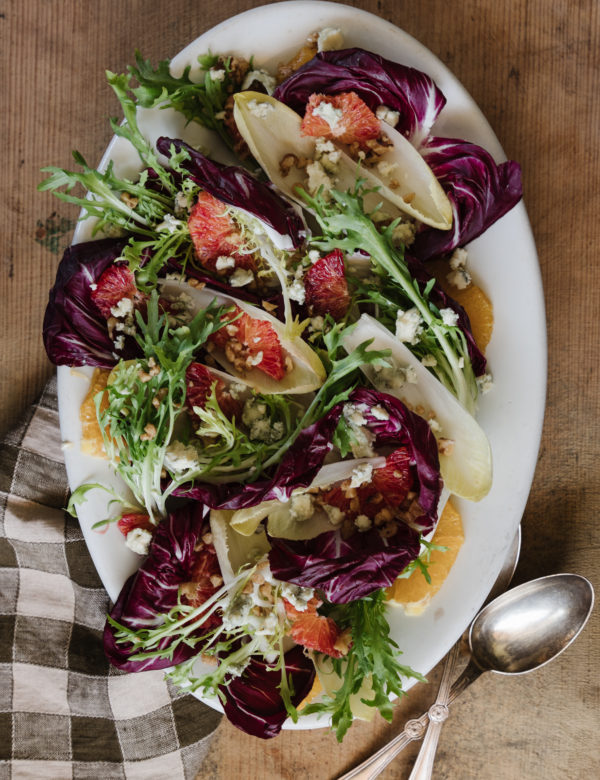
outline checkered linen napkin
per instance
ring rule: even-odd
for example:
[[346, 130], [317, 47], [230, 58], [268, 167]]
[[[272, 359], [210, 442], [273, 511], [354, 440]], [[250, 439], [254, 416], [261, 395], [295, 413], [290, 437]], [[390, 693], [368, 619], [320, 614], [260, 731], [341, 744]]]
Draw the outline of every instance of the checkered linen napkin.
[[221, 716], [191, 696], [182, 694], [164, 681], [162, 671], [126, 675], [110, 667], [103, 654], [102, 631], [110, 603], [93, 566], [77, 522], [62, 511], [69, 494], [60, 446], [55, 380], [51, 381], [25, 420], [0, 443], [0, 780], [51, 778], [55, 780], [176, 780], [193, 778], [199, 769]]

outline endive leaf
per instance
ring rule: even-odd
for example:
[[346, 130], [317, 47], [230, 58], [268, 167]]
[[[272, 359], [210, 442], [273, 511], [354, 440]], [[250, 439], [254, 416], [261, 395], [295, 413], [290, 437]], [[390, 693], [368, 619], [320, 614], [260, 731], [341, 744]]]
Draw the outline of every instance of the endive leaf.
[[[406, 138], [383, 122], [382, 133], [388, 137], [392, 145], [375, 168], [361, 167], [345, 152], [342, 145], [336, 144], [340, 150], [340, 157], [336, 172], [336, 189], [344, 191], [354, 188], [358, 172], [365, 181], [367, 188], [379, 188], [379, 192], [371, 193], [366, 200], [368, 210], [383, 201], [383, 210], [391, 217], [397, 217], [402, 212], [430, 226], [443, 230], [450, 229], [452, 222], [452, 210], [450, 202], [429, 166]], [[297, 186], [306, 189], [306, 171], [293, 165], [287, 172], [280, 166], [286, 155], [294, 155], [299, 159], [315, 159], [317, 138], [301, 135], [301, 117], [284, 104], [267, 95], [248, 91], [235, 94], [234, 116], [239, 130], [254, 156], [274, 184], [290, 197], [305, 206], [297, 193]]]
[[387, 373], [378, 372], [367, 364], [362, 369], [378, 390], [390, 393], [412, 408], [423, 407], [425, 414], [433, 413], [441, 430], [435, 433], [436, 437], [450, 440], [446, 453], [442, 450], [439, 454], [440, 467], [445, 486], [453, 494], [472, 501], [479, 501], [489, 492], [492, 480], [492, 463], [490, 445], [484, 432], [476, 421], [457, 400], [422, 364], [403, 343], [398, 340], [383, 326], [367, 314], [362, 314], [355, 328], [344, 337], [344, 346], [350, 352], [366, 339], [373, 339], [372, 345], [377, 349], [389, 349], [391, 353], [390, 361], [400, 377], [409, 368], [417, 382], [406, 381], [402, 386], [393, 382]]

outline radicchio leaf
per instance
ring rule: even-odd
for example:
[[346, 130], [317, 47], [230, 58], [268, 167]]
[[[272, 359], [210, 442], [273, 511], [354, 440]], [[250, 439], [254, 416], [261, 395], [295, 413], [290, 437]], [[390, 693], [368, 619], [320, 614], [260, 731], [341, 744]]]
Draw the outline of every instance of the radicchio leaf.
[[93, 301], [91, 285], [96, 282], [102, 274], [120, 256], [126, 240], [108, 238], [78, 244], [67, 248], [59, 265], [55, 283], [50, 292], [43, 324], [43, 340], [49, 359], [56, 365], [80, 366], [87, 365], [110, 369], [116, 364], [115, 347], [109, 336], [106, 321]]
[[[253, 656], [251, 661], [241, 677], [233, 679], [228, 685], [220, 688], [225, 697], [224, 711], [231, 723], [243, 731], [254, 736], [265, 739], [275, 737], [279, 732], [288, 715], [279, 690], [281, 682], [281, 672], [267, 665], [265, 661]], [[293, 687], [292, 703], [296, 706], [307, 696], [313, 684], [315, 673], [315, 667], [311, 660], [305, 656], [302, 647], [296, 646], [284, 654], [286, 673]]]
[[306, 226], [297, 211], [275, 191], [271, 184], [259, 181], [250, 175], [245, 169], [234, 166], [225, 166], [211, 160], [181, 140], [161, 137], [157, 140], [157, 149], [166, 156], [170, 158], [172, 146], [178, 154], [183, 148], [190, 156], [180, 164], [189, 172], [192, 180], [216, 198], [223, 202], [251, 213], [281, 235], [290, 237], [295, 248], [300, 247], [306, 239]]
[[267, 500], [287, 500], [295, 488], [308, 487], [323, 464], [325, 457], [333, 447], [332, 438], [342, 412], [342, 406], [338, 404], [334, 407], [322, 418], [302, 431], [282, 458], [276, 471], [272, 478], [242, 485], [235, 483], [212, 485], [205, 483], [198, 483], [191, 487], [182, 486], [174, 491], [174, 495], [192, 498], [205, 504], [212, 509], [227, 509], [232, 510], [255, 506]]
[[[139, 569], [126, 582], [110, 614], [114, 620], [129, 628], [136, 630], [160, 626], [164, 614], [177, 604], [179, 588], [181, 584], [192, 580], [194, 567], [197, 561], [196, 547], [201, 538], [209, 529], [207, 508], [198, 503], [190, 503], [172, 513], [158, 526], [151, 544], [148, 556]], [[130, 643], [117, 643], [113, 627], [107, 621], [104, 631], [104, 650], [109, 661], [120, 670], [134, 672], [165, 668], [181, 663], [199, 652], [200, 648], [181, 643], [175, 648], [172, 658], [140, 660], [129, 660], [138, 650]], [[161, 650], [169, 646], [168, 638], [161, 646]]]
[[491, 155], [481, 147], [459, 139], [429, 138], [419, 150], [441, 184], [451, 202], [453, 211], [453, 226], [448, 232], [426, 227], [418, 233], [411, 250], [422, 262], [450, 252], [457, 247], [461, 247], [478, 237], [519, 202], [522, 196], [521, 168], [517, 162], [512, 161], [496, 164]]
[[321, 52], [278, 86], [273, 96], [302, 115], [311, 94], [316, 93], [331, 95], [353, 90], [374, 111], [382, 105], [399, 112], [400, 116], [395, 128], [418, 148], [427, 137], [433, 124], [446, 102], [444, 95], [429, 76], [418, 70], [387, 60], [379, 55], [359, 48], [351, 48], [341, 50]]
[[[343, 538], [340, 531], [331, 531], [305, 541], [294, 541], [272, 538], [269, 560], [274, 577], [306, 587], [321, 588], [331, 603], [346, 603], [363, 597], [380, 588], [389, 587], [405, 567], [418, 556], [420, 548], [420, 532], [427, 533], [433, 529], [437, 521], [437, 510], [441, 489], [437, 444], [427, 422], [407, 409], [401, 402], [389, 395], [360, 387], [350, 395], [350, 401], [360, 412], [366, 421], [366, 426], [375, 437], [374, 448], [407, 446], [416, 478], [417, 501], [423, 513], [411, 520], [414, 527], [399, 522], [395, 536], [385, 539], [373, 528], [363, 532], [356, 531], [348, 538]], [[381, 419], [381, 413], [376, 416], [370, 410], [375, 406], [382, 408], [390, 415], [387, 419]]]

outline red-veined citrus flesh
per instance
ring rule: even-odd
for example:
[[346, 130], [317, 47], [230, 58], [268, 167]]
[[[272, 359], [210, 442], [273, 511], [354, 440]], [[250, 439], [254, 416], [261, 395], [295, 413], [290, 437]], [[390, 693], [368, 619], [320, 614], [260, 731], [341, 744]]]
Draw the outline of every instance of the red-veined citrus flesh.
[[323, 316], [329, 314], [336, 321], [340, 321], [347, 313], [350, 303], [350, 296], [345, 275], [343, 253], [337, 249], [313, 264], [304, 277], [304, 283], [306, 296], [305, 301], [311, 314]]
[[301, 133], [308, 136], [321, 137], [346, 144], [358, 143], [362, 147], [366, 146], [366, 142], [377, 138], [380, 133], [380, 122], [372, 111], [355, 92], [346, 92], [331, 96], [315, 93], [310, 96], [301, 125]]

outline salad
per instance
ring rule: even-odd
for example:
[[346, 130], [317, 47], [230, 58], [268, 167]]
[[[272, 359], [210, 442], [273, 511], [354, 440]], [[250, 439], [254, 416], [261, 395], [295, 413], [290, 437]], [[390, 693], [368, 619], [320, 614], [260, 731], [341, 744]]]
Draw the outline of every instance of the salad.
[[[108, 460], [122, 487], [87, 482], [74, 490], [69, 507], [74, 513], [94, 489], [110, 494], [110, 511], [96, 530], [123, 534], [123, 543], [142, 557], [138, 571], [127, 580], [107, 620], [103, 641], [108, 659], [122, 671], [162, 669], [183, 689], [219, 698], [231, 722], [261, 739], [277, 735], [285, 720], [316, 712], [328, 717], [341, 740], [355, 717], [390, 716], [404, 679], [421, 676], [403, 664], [386, 617], [398, 578], [429, 577], [428, 566], [438, 547], [432, 539], [450, 493], [475, 502], [488, 493], [493, 478], [489, 443], [474, 417], [478, 396], [492, 385], [480, 339], [475, 337], [468, 314], [454, 297], [473, 289], [465, 246], [520, 201], [520, 167], [514, 162], [497, 164], [484, 149], [464, 140], [435, 137], [434, 124], [446, 101], [428, 75], [343, 42], [343, 31], [330, 28], [312, 34], [289, 63], [270, 73], [226, 52], [201, 56], [201, 78], [172, 75], [167, 61], [155, 68], [139, 55], [126, 74], [106, 74], [124, 113], [110, 125], [139, 161], [137, 174], [124, 176], [112, 163], [96, 171], [75, 151], [79, 171], [50, 168], [40, 187], [82, 207], [82, 218], [94, 220], [94, 239], [70, 247], [62, 258], [44, 319], [44, 344], [55, 365], [96, 367], [82, 411], [82, 451]], [[213, 132], [210, 150], [167, 135], [151, 142], [143, 130], [143, 111], [159, 107]]]

